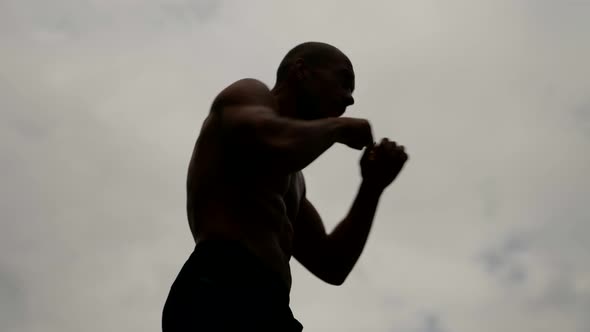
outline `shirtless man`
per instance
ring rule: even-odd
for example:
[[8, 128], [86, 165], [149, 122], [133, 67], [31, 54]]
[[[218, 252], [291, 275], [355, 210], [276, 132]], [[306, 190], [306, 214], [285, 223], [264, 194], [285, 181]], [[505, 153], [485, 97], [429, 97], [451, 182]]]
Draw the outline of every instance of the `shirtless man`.
[[[291, 286], [290, 258], [294, 257], [315, 276], [332, 285], [341, 285], [354, 267], [365, 245], [380, 197], [400, 172], [408, 157], [403, 147], [387, 139], [375, 144], [368, 120], [342, 116], [346, 108], [354, 103], [353, 94], [355, 79], [351, 62], [339, 49], [325, 43], [308, 42], [296, 46], [285, 57], [278, 68], [276, 84], [272, 90], [259, 81], [252, 79], [239, 80], [222, 91], [213, 102], [210, 112], [203, 124], [189, 166], [187, 184], [187, 209], [190, 228], [196, 243], [194, 250], [182, 268], [170, 290], [164, 309], [162, 323], [164, 332], [191, 331], [301, 331], [302, 327], [289, 308], [289, 294]], [[364, 149], [360, 162], [362, 181], [357, 195], [348, 214], [330, 234], [326, 233], [323, 223], [311, 202], [306, 197], [305, 183], [301, 171], [337, 142], [358, 150]]]

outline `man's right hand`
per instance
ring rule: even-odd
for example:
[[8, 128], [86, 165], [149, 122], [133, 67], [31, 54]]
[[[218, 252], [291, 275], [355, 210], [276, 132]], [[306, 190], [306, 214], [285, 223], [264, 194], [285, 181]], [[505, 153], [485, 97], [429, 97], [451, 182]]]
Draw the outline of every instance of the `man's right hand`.
[[342, 122], [342, 125], [337, 142], [344, 144], [356, 150], [361, 150], [367, 146], [372, 146], [374, 143], [371, 126], [368, 120], [356, 118], [342, 117], [338, 119]]

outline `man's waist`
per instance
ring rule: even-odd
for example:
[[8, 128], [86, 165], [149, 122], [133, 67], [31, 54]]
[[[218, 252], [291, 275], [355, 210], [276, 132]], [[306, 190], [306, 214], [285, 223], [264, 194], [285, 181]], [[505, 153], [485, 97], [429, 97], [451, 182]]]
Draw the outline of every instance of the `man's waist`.
[[[214, 237], [202, 237], [198, 240], [190, 259], [200, 275], [204, 275], [217, 281], [231, 286], [255, 289], [268, 289], [278, 293], [283, 293], [288, 296], [290, 288], [290, 273], [288, 259], [286, 261], [282, 258], [269, 258], [276, 255], [276, 249], [266, 248], [259, 243], [253, 247], [248, 241]], [[281, 269], [286, 270], [288, 281], [284, 276]]]

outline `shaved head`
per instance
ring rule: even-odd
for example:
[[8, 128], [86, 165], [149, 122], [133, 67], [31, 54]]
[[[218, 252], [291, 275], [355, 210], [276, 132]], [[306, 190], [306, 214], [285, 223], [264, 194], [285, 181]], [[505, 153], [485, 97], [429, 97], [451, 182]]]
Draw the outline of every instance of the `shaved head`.
[[346, 55], [336, 47], [326, 43], [309, 41], [298, 45], [291, 49], [285, 56], [281, 62], [277, 71], [277, 83], [284, 82], [287, 78], [291, 69], [298, 59], [302, 59], [306, 65], [313, 67], [321, 67], [333, 62], [337, 61], [346, 63], [352, 69], [352, 64]]
[[346, 108], [354, 103], [353, 93], [355, 86], [355, 76], [351, 61], [343, 52], [330, 44], [310, 41], [297, 45], [288, 52], [281, 62], [277, 71], [276, 83], [273, 92], [284, 97], [289, 95], [296, 109], [292, 114], [299, 118], [308, 120], [340, 116], [345, 112]]

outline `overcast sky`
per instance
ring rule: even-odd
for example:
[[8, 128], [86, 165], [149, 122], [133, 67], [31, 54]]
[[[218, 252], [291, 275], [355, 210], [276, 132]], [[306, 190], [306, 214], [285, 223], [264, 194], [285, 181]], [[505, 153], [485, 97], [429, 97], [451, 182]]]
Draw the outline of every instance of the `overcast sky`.
[[[356, 103], [347, 115], [369, 118], [377, 138], [386, 136], [406, 146], [411, 158], [403, 172], [382, 198], [373, 231], [358, 265], [342, 287], [325, 285], [293, 261], [292, 310], [308, 331], [449, 332], [590, 332], [590, 241], [590, 63], [590, 1], [559, 0], [479, 1], [341, 1], [57, 0], [51, 1], [1, 0], [0, 11], [0, 330], [7, 332], [50, 332], [159, 331], [162, 307], [171, 284], [193, 246], [185, 216], [185, 178], [190, 152], [215, 93], [239, 78], [255, 77], [272, 86], [279, 61], [292, 46], [310, 40], [329, 42], [343, 50], [353, 62], [357, 76]], [[330, 230], [346, 214], [359, 184], [358, 152], [337, 145], [305, 171], [309, 194]]]

